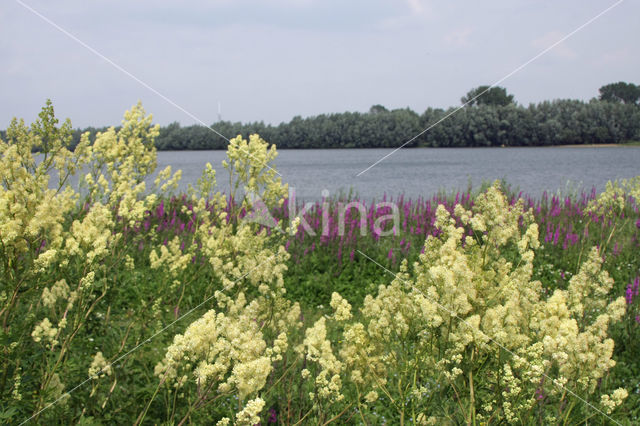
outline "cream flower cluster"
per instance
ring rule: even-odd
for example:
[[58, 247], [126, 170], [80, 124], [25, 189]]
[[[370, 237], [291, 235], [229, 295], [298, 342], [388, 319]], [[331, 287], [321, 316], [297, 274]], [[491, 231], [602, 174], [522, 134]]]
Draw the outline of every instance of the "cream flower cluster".
[[167, 378], [167, 382], [179, 381], [185, 373], [192, 374], [192, 379], [201, 386], [215, 384], [218, 392], [227, 393], [236, 391], [241, 399], [258, 392], [263, 388], [272, 369], [272, 362], [281, 359], [281, 355], [287, 348], [286, 334], [281, 333], [274, 342], [273, 346], [268, 348], [255, 317], [256, 311], [255, 303], [247, 305], [244, 294], [240, 293], [235, 301], [228, 299], [224, 302], [227, 314], [211, 310], [188, 327], [184, 334], [176, 335], [172, 345], [168, 348], [164, 358], [156, 367], [156, 375]]
[[56, 338], [58, 334], [58, 328], [54, 327], [51, 322], [48, 318], [44, 318], [39, 324], [37, 324], [32, 333], [32, 336], [35, 342], [40, 342], [44, 340], [45, 342], [49, 343], [52, 347], [57, 345], [58, 341]]
[[[103, 201], [112, 209], [117, 210], [117, 215], [126, 223], [132, 226], [143, 219], [144, 213], [154, 205], [157, 199], [155, 194], [144, 195], [146, 188], [144, 179], [155, 170], [157, 162], [156, 157], [156, 150], [153, 142], [159, 133], [159, 125], [151, 127], [152, 115], [146, 115], [140, 103], [125, 113], [121, 129], [117, 131], [112, 127], [106, 131], [98, 133], [91, 149], [92, 160], [90, 173], [85, 176], [85, 182], [89, 189], [92, 201]], [[166, 183], [170, 186], [175, 186], [181, 175], [177, 174]], [[169, 173], [165, 172], [160, 177], [157, 184], [161, 182], [165, 176], [168, 180]]]
[[334, 317], [337, 321], [346, 321], [352, 318], [351, 307], [348, 301], [341, 297], [338, 292], [333, 292], [331, 297], [330, 306], [335, 310]]
[[111, 364], [107, 363], [102, 353], [103, 352], [97, 352], [92, 362], [88, 371], [89, 378], [96, 379], [105, 375], [111, 375], [112, 373]]
[[[354, 383], [378, 392], [387, 392], [402, 383], [414, 383], [418, 390], [422, 383], [444, 377], [450, 386], [475, 372], [477, 363], [485, 363], [485, 370], [501, 372], [480, 378], [483, 382], [506, 388], [499, 397], [505, 420], [516, 423], [536, 402], [535, 395], [545, 395], [547, 402], [561, 399], [565, 386], [589, 394], [596, 392], [597, 383], [615, 363], [612, 359], [613, 340], [608, 337], [608, 326], [621, 318], [626, 306], [622, 297], [610, 301], [608, 294], [612, 287], [612, 280], [602, 268], [602, 259], [595, 247], [565, 290], [557, 290], [548, 298], [543, 297], [541, 283], [532, 279], [534, 251], [538, 246], [538, 228], [530, 211], [524, 211], [522, 202], [510, 204], [496, 183], [477, 199], [472, 212], [458, 206], [455, 212], [464, 226], [459, 226], [443, 206], [437, 208], [437, 223], [443, 233], [438, 237], [428, 237], [425, 248], [411, 272], [405, 262], [394, 281], [389, 286], [380, 286], [377, 296], [366, 296], [362, 310], [362, 320], [345, 326], [339, 354]], [[564, 378], [565, 384], [558, 389], [559, 383], [544, 378], [548, 374]], [[503, 256], [511, 248], [515, 248], [516, 258]], [[339, 296], [334, 296], [333, 305], [340, 306]], [[412, 372], [402, 377], [397, 373], [403, 371]]]
[[[224, 193], [215, 192], [215, 171], [208, 164], [198, 182], [198, 191], [191, 190], [190, 206], [183, 211], [194, 218], [195, 227], [193, 240], [189, 246], [182, 248], [177, 237], [167, 245], [151, 251], [150, 260], [152, 268], [165, 268], [174, 279], [187, 268], [193, 257], [202, 258], [209, 264], [211, 271], [222, 283], [225, 292], [237, 291], [236, 286], [246, 284], [256, 287], [264, 298], [281, 302], [285, 293], [282, 275], [287, 270], [284, 261], [289, 257], [285, 249], [277, 242], [264, 231], [257, 233], [257, 226], [240, 218], [240, 207], [228, 213], [221, 211], [226, 204]], [[251, 194], [269, 207], [280, 205], [287, 193], [287, 186], [283, 185], [270, 165], [277, 155], [273, 145], [270, 149], [267, 143], [256, 135], [252, 135], [248, 141], [239, 136], [231, 140], [227, 151], [228, 161], [224, 163], [230, 174], [230, 182], [232, 189], [244, 188], [246, 195]], [[248, 212], [252, 209], [251, 197], [246, 196], [241, 204]], [[218, 214], [213, 216], [206, 205], [212, 205]]]
[[[223, 165], [229, 172], [234, 183], [232, 187], [232, 195], [236, 195], [238, 189], [244, 190], [245, 194], [259, 195], [259, 199], [269, 208], [282, 203], [288, 191], [287, 185], [283, 185], [281, 180], [273, 166], [273, 162], [277, 156], [275, 145], [271, 146], [257, 135], [250, 135], [248, 141], [239, 136], [230, 140], [227, 150], [227, 160], [223, 161]], [[244, 197], [242, 207], [250, 209], [253, 201], [248, 197]]]
[[345, 397], [341, 394], [342, 382], [340, 374], [342, 370], [343, 365], [334, 354], [330, 342], [327, 338], [326, 321], [324, 317], [316, 322], [312, 328], [306, 329], [304, 343], [305, 353], [308, 360], [315, 362], [319, 365], [320, 369], [315, 378], [315, 383], [318, 390], [317, 396], [323, 399], [329, 399], [339, 401]]
[[585, 210], [585, 214], [591, 214], [609, 219], [619, 216], [624, 209], [627, 201], [627, 197], [632, 197], [638, 203], [640, 200], [640, 175], [633, 178], [607, 182], [605, 191], [599, 194], [597, 198], [591, 200]]
[[[2, 269], [2, 280], [15, 291], [11, 304], [3, 304], [3, 314], [14, 328], [23, 327], [32, 330], [31, 339], [52, 348], [45, 356], [60, 357], [57, 362], [46, 362], [33, 369], [33, 383], [42, 380], [41, 390], [52, 389], [60, 394], [64, 388], [58, 373], [68, 358], [64, 353], [95, 305], [97, 282], [106, 293], [104, 277], [109, 258], [114, 256], [114, 249], [122, 238], [122, 226], [136, 225], [156, 202], [157, 195], [145, 195], [144, 179], [156, 168], [154, 139], [158, 134], [158, 126], [151, 127], [152, 116], [147, 116], [140, 104], [127, 111], [119, 131], [113, 128], [98, 134], [92, 142], [87, 131], [72, 152], [69, 148], [72, 132], [71, 123], [67, 120], [60, 128], [49, 101], [30, 129], [21, 121], [13, 120], [6, 133], [6, 140], [0, 140], [0, 255], [10, 267]], [[70, 177], [80, 172], [89, 172], [81, 181], [88, 189], [82, 197], [69, 183]], [[174, 187], [181, 174], [168, 171], [162, 175], [159, 183], [166, 180], [166, 188]], [[99, 352], [93, 360], [90, 373], [100, 366], [103, 358]], [[20, 318], [17, 312], [25, 312], [25, 302], [30, 315]], [[39, 304], [28, 298], [30, 294], [39, 295]], [[125, 262], [131, 269], [134, 260], [129, 257]], [[4, 291], [0, 296], [6, 298]]]

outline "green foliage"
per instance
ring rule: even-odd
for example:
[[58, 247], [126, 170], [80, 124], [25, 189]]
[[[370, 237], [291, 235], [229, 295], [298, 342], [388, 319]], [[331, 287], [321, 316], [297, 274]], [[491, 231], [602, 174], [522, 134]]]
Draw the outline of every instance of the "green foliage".
[[504, 106], [513, 103], [514, 97], [513, 95], [508, 95], [506, 89], [498, 86], [494, 87], [483, 85], [469, 91], [465, 96], [461, 98], [461, 103], [467, 106], [483, 105]]
[[603, 86], [599, 89], [600, 95], [600, 100], [608, 102], [612, 102], [630, 104], [636, 105], [640, 99], [640, 87], [632, 83], [620, 82], [613, 83]]
[[[474, 106], [454, 112], [456, 108], [442, 109], [430, 108], [419, 114], [407, 108], [391, 110], [376, 104], [366, 113], [352, 112], [325, 114], [307, 118], [295, 117], [289, 122], [276, 125], [267, 125], [263, 123], [234, 123], [222, 121], [211, 126], [224, 135], [241, 135], [246, 138], [257, 132], [281, 149], [336, 148], [377, 148], [396, 147], [411, 139], [436, 123], [437, 125], [413, 140], [408, 146], [433, 147], [534, 146], [545, 146], [571, 144], [598, 144], [621, 143], [640, 139], [640, 109], [630, 104], [599, 101], [585, 102], [573, 100], [547, 101], [525, 107], [507, 101], [511, 95], [495, 95], [494, 88], [473, 101]], [[225, 150], [228, 142], [210, 129], [197, 125], [181, 127], [177, 122], [160, 129], [156, 144], [158, 150]], [[79, 132], [75, 132], [73, 144], [79, 139]], [[492, 100], [500, 96], [503, 100]]]

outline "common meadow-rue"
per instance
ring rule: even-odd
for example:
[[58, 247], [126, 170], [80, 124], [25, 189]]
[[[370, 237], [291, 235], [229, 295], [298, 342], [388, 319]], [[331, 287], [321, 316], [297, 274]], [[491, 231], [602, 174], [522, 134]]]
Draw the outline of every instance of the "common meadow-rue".
[[[202, 315], [167, 342], [156, 342], [145, 355], [137, 351], [134, 365], [153, 366], [157, 381], [139, 392], [155, 417], [169, 421], [255, 424], [276, 418], [283, 422], [385, 422], [435, 424], [448, 421], [470, 423], [580, 422], [597, 415], [575, 393], [611, 415], [631, 397], [626, 389], [605, 388], [614, 363], [610, 326], [620, 320], [637, 286], [624, 297], [613, 297], [614, 281], [605, 270], [606, 244], [584, 250], [584, 256], [556, 289], [545, 288], [534, 276], [541, 231], [549, 244], [573, 246], [586, 231], [535, 223], [530, 201], [507, 198], [498, 183], [465, 204], [431, 200], [416, 215], [410, 202], [399, 201], [405, 218], [387, 232], [394, 245], [384, 245], [380, 218], [390, 209], [362, 209], [366, 227], [400, 271], [365, 298], [361, 307], [337, 292], [328, 293], [317, 315], [301, 310], [284, 288], [288, 260], [304, 237], [299, 233], [301, 218], [293, 219], [285, 232], [269, 232], [261, 224], [242, 220], [254, 208], [283, 211], [287, 189], [272, 167], [278, 151], [256, 135], [231, 139], [226, 163], [232, 194], [216, 191], [216, 174], [209, 164], [195, 187], [176, 201], [166, 195], [175, 190], [182, 173], [165, 168], [154, 183], [157, 193], [148, 193], [145, 181], [157, 164], [153, 141], [159, 130], [138, 104], [126, 113], [121, 129], [111, 128], [94, 136], [83, 135], [74, 151], [69, 148], [70, 123], [58, 128], [49, 105], [31, 129], [15, 120], [1, 143], [0, 249], [3, 286], [0, 292], [2, 331], [8, 343], [2, 351], [0, 391], [19, 406], [20, 414], [47, 423], [67, 414], [68, 395], [49, 411], [39, 411], [74, 387], [73, 371], [91, 377], [90, 397], [100, 401], [86, 415], [117, 414], [118, 410], [100, 412], [120, 393], [115, 387], [135, 376], [108, 364], [119, 350], [103, 344], [120, 338], [119, 351], [150, 336], [149, 325], [133, 323], [101, 340], [88, 332], [106, 331], [129, 316], [112, 317], [114, 294], [126, 295], [126, 309], [143, 311], [159, 330], [201, 301], [210, 302]], [[584, 210], [592, 221], [611, 220], [614, 228], [640, 189], [640, 178], [612, 184]], [[347, 236], [337, 234], [340, 223], [323, 203], [315, 219], [327, 215], [328, 233], [299, 250], [313, 255], [335, 239], [339, 254], [349, 249], [351, 262], [357, 261], [353, 242], [363, 218], [349, 216]], [[427, 238], [415, 263], [402, 259], [411, 245], [404, 232]], [[82, 194], [66, 184], [70, 175], [81, 172]], [[559, 201], [555, 200], [547, 217], [558, 217]], [[134, 296], [147, 285], [153, 280], [152, 294]], [[319, 231], [320, 220], [305, 218]], [[139, 414], [139, 423], [145, 422], [146, 409]], [[56, 169], [57, 182], [49, 173]]]
[[106, 375], [111, 375], [112, 373], [111, 365], [107, 363], [102, 353], [103, 352], [97, 352], [95, 355], [88, 372], [89, 377], [93, 379], [97, 379], [99, 377]]
[[[166, 270], [172, 278], [179, 278], [184, 270], [191, 267], [191, 259], [206, 267], [220, 282], [221, 288], [215, 292], [213, 297], [217, 306], [192, 323], [183, 334], [175, 335], [173, 344], [168, 347], [164, 358], [156, 367], [156, 374], [170, 386], [182, 387], [196, 385], [199, 398], [203, 400], [216, 395], [234, 395], [241, 403], [254, 396], [234, 417], [239, 424], [255, 424], [265, 402], [257, 396], [264, 388], [276, 362], [281, 362], [289, 347], [289, 335], [300, 327], [300, 306], [286, 299], [283, 276], [286, 270], [285, 262], [289, 256], [284, 247], [283, 234], [270, 235], [258, 224], [241, 220], [242, 211], [251, 210], [253, 200], [247, 196], [227, 211], [221, 211], [227, 205], [223, 194], [215, 191], [215, 174], [209, 166], [199, 181], [198, 188], [192, 189], [188, 212], [193, 216], [192, 243], [187, 247], [179, 247], [177, 237], [149, 254], [152, 268]], [[238, 196], [237, 190], [242, 189], [272, 208], [282, 206], [282, 198], [288, 191], [270, 166], [278, 152], [254, 134], [248, 141], [239, 137], [231, 140], [225, 165], [231, 175], [232, 199]], [[210, 208], [213, 204], [219, 213], [212, 215]], [[292, 227], [300, 222], [293, 220]]]
[[[608, 337], [608, 327], [624, 314], [624, 298], [606, 300], [613, 281], [602, 268], [602, 260], [595, 247], [565, 290], [557, 290], [548, 297], [543, 296], [540, 282], [532, 280], [534, 251], [538, 246], [538, 228], [531, 211], [524, 211], [522, 201], [510, 204], [496, 183], [478, 197], [472, 211], [455, 207], [463, 226], [458, 226], [444, 206], [437, 207], [436, 223], [442, 233], [438, 237], [428, 236], [425, 249], [411, 270], [406, 263], [389, 286], [380, 286], [377, 296], [367, 296], [361, 311], [362, 315], [356, 322], [345, 326], [340, 353], [346, 368], [360, 387], [386, 394], [394, 393], [396, 399], [408, 398], [394, 391], [402, 384], [407, 384], [407, 392], [429, 380], [434, 380], [455, 393], [473, 411], [461, 413], [466, 420], [482, 411], [482, 402], [495, 399], [499, 409], [492, 418], [512, 422], [539, 417], [544, 420], [544, 412], [558, 414], [558, 407], [575, 406], [581, 402], [567, 394], [565, 386], [585, 396], [597, 392], [597, 383], [613, 366], [613, 340]], [[394, 404], [402, 418], [408, 410], [422, 412], [424, 401], [412, 399], [409, 406]], [[502, 252], [514, 247], [517, 253], [516, 262], [507, 260]], [[562, 383], [544, 379], [548, 376], [563, 377]], [[536, 392], [545, 394], [544, 404], [535, 398]], [[560, 415], [568, 416], [570, 411], [560, 409]], [[473, 232], [468, 236], [464, 226]]]
[[[70, 348], [108, 288], [107, 271], [122, 261], [122, 248], [116, 249], [123, 236], [122, 227], [136, 224], [157, 200], [157, 194], [145, 194], [144, 178], [155, 169], [155, 149], [153, 143], [158, 131], [139, 103], [126, 113], [120, 129], [111, 128], [91, 140], [88, 132], [71, 148], [71, 124], [69, 120], [59, 126], [51, 104], [48, 100], [35, 123], [29, 128], [20, 120], [13, 119], [6, 133], [6, 140], [0, 141], [0, 248], [2, 282], [12, 290], [0, 309], [2, 333], [23, 356], [11, 358], [6, 351], [2, 352], [1, 375], [6, 378], [21, 377], [21, 372], [29, 368], [29, 381], [20, 380], [22, 414], [37, 417], [44, 406], [62, 395], [65, 385], [61, 379], [68, 376]], [[72, 175], [84, 174], [81, 186], [87, 188], [82, 194], [69, 184]], [[46, 351], [30, 353], [29, 335], [33, 342], [47, 347]], [[7, 380], [3, 380], [0, 389], [2, 393]], [[131, 267], [133, 262], [130, 257], [126, 262]], [[86, 359], [87, 367], [93, 361]]]

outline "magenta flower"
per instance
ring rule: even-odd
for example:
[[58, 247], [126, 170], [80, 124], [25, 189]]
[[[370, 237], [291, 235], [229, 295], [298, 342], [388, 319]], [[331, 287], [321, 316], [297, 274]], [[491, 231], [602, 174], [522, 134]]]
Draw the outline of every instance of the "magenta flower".
[[619, 255], [621, 251], [617, 242], [616, 242], [613, 249], [613, 256], [615, 256]]
[[634, 296], [638, 296], [640, 289], [640, 276], [637, 276], [634, 281], [633, 283], [629, 283], [627, 286], [625, 294], [625, 299], [626, 297], [627, 304], [631, 304], [633, 301]]

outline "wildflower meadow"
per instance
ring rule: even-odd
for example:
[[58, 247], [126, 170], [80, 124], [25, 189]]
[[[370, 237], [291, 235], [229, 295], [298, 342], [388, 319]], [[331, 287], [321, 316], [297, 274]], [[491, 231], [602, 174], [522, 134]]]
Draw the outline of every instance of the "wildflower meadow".
[[[221, 177], [208, 164], [198, 182], [183, 193], [176, 192], [182, 172], [167, 168], [156, 173], [155, 139], [160, 132], [139, 103], [125, 113], [121, 127], [83, 136], [71, 151], [72, 127], [68, 120], [60, 124], [49, 102], [32, 125], [14, 119], [0, 144], [0, 422], [8, 424], [215, 424], [219, 425], [380, 424], [637, 424], [640, 420], [640, 177], [608, 183], [606, 190], [531, 198], [498, 181], [456, 193], [430, 195], [416, 199], [381, 194], [380, 200], [363, 200], [352, 194], [324, 198], [316, 202], [300, 202], [273, 167], [277, 149], [256, 135], [231, 139]], [[230, 192], [219, 192], [216, 181], [229, 182]], [[79, 188], [70, 184], [71, 176], [79, 176]]]

